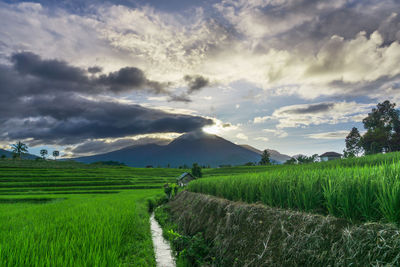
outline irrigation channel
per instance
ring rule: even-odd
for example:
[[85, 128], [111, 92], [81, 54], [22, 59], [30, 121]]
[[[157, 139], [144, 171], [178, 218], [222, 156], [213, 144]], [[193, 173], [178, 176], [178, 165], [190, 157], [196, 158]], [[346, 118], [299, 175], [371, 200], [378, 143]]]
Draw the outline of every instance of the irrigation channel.
[[155, 254], [156, 259], [157, 267], [174, 267], [176, 266], [169, 243], [164, 238], [162, 235], [162, 229], [159, 224], [156, 220], [154, 216], [154, 213], [152, 213], [150, 218], [152, 237]]

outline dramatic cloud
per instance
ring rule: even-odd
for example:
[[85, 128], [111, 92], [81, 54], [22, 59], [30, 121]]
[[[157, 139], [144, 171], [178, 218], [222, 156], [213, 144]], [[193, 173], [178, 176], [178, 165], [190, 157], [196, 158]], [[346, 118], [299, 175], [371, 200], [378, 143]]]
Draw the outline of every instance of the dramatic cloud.
[[374, 105], [368, 104], [360, 104], [353, 102], [330, 102], [328, 103], [322, 103], [298, 105], [286, 106], [274, 111], [272, 115], [272, 119], [278, 120], [277, 128], [302, 127], [311, 125], [330, 124], [334, 124], [353, 121], [354, 122], [359, 122], [364, 118]]
[[[356, 88], [359, 83], [373, 82], [384, 77], [393, 77], [400, 74], [399, 62], [400, 58], [400, 16], [396, 12], [399, 4], [392, 0], [347, 2], [343, 0], [325, 1], [276, 1], [264, 0], [248, 2], [226, 0], [207, 7], [211, 13], [206, 13], [204, 7], [193, 10], [191, 16], [167, 13], [148, 6], [133, 8], [122, 6], [99, 5], [91, 11], [92, 16], [71, 15], [61, 10], [49, 10], [41, 5], [29, 3], [1, 5], [0, 14], [6, 24], [3, 28], [12, 30], [13, 38], [9, 37], [8, 31], [0, 30], [0, 38], [3, 42], [4, 52], [25, 49], [39, 51], [47, 56], [85, 64], [99, 65], [114, 73], [103, 77], [104, 82], [115, 82], [117, 87], [109, 85], [115, 92], [124, 91], [126, 81], [139, 87], [146, 86], [158, 93], [164, 85], [171, 82], [176, 89], [189, 84], [189, 94], [209, 85], [208, 79], [224, 85], [238, 81], [245, 80], [273, 94], [286, 95], [295, 94], [307, 99], [340, 94], [355, 94], [339, 86], [332, 87], [331, 83], [338, 81], [353, 84]], [[187, 102], [190, 98], [174, 93], [170, 99]], [[380, 89], [366, 91], [358, 90], [356, 95], [375, 95]], [[136, 69], [122, 69], [128, 62], [135, 62]], [[86, 53], [85, 58], [70, 49], [78, 46], [80, 53]], [[49, 49], [43, 45], [51, 42], [54, 47], [63, 49]], [[187, 80], [182, 82], [182, 72], [187, 74]], [[131, 79], [125, 80], [124, 72], [128, 72]], [[142, 72], [146, 73], [146, 78], [142, 77]]]
[[[117, 72], [93, 78], [86, 76], [86, 71], [77, 67], [73, 67], [62, 61], [54, 60], [43, 60], [33, 53], [20, 53], [12, 56], [13, 67], [0, 65], [0, 92], [2, 96], [0, 100], [0, 128], [4, 130], [0, 133], [3, 140], [13, 140], [20, 139], [31, 140], [30, 144], [52, 144], [63, 145], [79, 143], [83, 140], [103, 138], [116, 138], [141, 134], [171, 132], [182, 133], [200, 129], [204, 126], [213, 124], [212, 120], [197, 116], [169, 113], [158, 109], [154, 109], [127, 102], [123, 102], [111, 97], [102, 97], [101, 93], [117, 91], [115, 88], [137, 88], [148, 86], [151, 82], [147, 80], [142, 72], [135, 68], [124, 68]], [[158, 89], [154, 85], [153, 90]]]

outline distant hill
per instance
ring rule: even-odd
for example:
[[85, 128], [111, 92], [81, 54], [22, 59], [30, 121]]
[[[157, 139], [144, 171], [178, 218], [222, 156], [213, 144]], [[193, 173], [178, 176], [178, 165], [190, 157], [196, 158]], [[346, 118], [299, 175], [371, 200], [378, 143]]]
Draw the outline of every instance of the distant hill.
[[[281, 164], [292, 158], [290, 156], [283, 154], [275, 150], [269, 149], [266, 150], [270, 153], [271, 160]], [[243, 144], [239, 146], [241, 146], [244, 148], [245, 148], [259, 154], [260, 156], [264, 152], [249, 145]]]
[[[8, 158], [12, 158], [13, 154], [13, 152], [7, 150], [1, 149], [0, 150], [0, 158], [3, 154], [4, 155]], [[23, 153], [22, 156], [23, 159], [35, 159], [39, 157], [28, 153]]]
[[250, 162], [258, 162], [260, 159], [260, 154], [241, 146], [235, 144], [220, 137], [203, 133], [188, 133], [177, 138], [167, 145], [148, 144], [129, 147], [119, 150], [103, 154], [77, 158], [73, 159], [80, 162], [89, 163], [103, 161], [116, 161], [124, 163], [129, 166], [140, 167], [144, 167], [150, 165], [154, 167], [160, 166], [165, 168], [168, 164], [172, 167], [177, 167], [185, 165], [190, 166], [195, 162], [201, 165], [216, 167], [223, 165], [241, 165]]

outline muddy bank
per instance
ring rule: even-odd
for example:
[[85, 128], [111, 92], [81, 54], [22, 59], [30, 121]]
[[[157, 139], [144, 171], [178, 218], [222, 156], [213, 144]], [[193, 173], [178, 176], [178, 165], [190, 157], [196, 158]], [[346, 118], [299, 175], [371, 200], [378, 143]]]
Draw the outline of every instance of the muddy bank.
[[353, 225], [343, 219], [272, 208], [262, 205], [253, 205], [234, 202], [206, 195], [184, 191], [179, 194], [169, 205], [172, 218], [183, 234], [192, 235], [202, 232], [205, 239], [212, 244], [212, 256], [215, 260], [213, 264], [220, 266], [361, 266], [378, 266], [383, 265], [400, 266], [400, 231], [396, 226], [378, 223]]

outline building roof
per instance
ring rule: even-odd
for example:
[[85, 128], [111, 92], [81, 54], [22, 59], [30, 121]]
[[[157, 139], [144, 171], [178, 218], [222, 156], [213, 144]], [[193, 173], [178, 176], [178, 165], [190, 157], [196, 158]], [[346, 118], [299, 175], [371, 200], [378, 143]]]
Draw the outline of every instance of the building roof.
[[326, 152], [323, 154], [319, 156], [322, 157], [341, 157], [342, 155], [342, 154], [335, 152]]
[[180, 180], [187, 176], [189, 176], [193, 178], [196, 178], [194, 177], [190, 174], [191, 173], [185, 172], [184, 173], [180, 175], [177, 179], [178, 180]]

